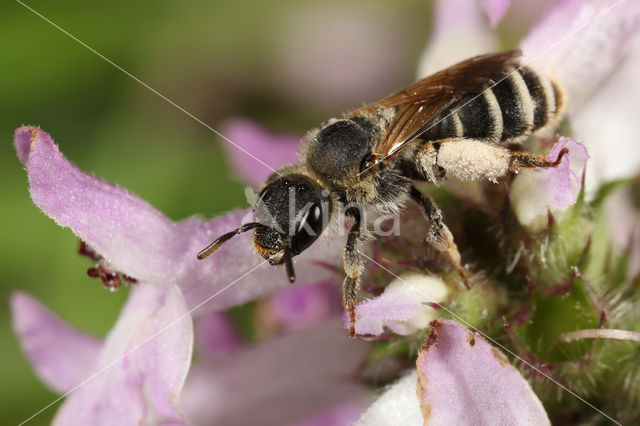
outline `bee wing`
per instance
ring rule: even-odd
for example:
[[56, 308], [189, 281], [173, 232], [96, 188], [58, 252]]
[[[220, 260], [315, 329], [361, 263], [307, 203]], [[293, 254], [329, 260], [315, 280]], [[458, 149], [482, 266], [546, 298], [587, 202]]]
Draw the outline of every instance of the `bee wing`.
[[397, 153], [409, 142], [417, 138], [432, 125], [442, 112], [453, 106], [464, 96], [468, 94], [479, 93], [507, 76], [511, 71], [519, 66], [520, 50], [511, 50], [504, 52], [477, 56], [456, 64], [421, 80], [379, 101], [362, 107], [348, 113], [345, 117], [357, 117], [372, 111], [390, 108], [398, 108], [396, 114], [380, 139], [373, 148], [373, 154], [378, 159], [389, 158]]

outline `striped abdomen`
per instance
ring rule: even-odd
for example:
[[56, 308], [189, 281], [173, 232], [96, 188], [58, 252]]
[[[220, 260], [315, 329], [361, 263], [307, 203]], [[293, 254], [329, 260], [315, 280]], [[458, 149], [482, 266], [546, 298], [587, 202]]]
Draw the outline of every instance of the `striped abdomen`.
[[566, 102], [561, 88], [546, 76], [527, 67], [514, 71], [503, 81], [481, 93], [469, 94], [448, 110], [442, 113], [440, 122], [423, 134], [420, 139], [432, 141], [454, 138], [467, 138], [483, 140], [488, 142], [517, 141], [525, 138], [533, 133], [539, 133], [547, 128], [555, 126], [564, 113]]

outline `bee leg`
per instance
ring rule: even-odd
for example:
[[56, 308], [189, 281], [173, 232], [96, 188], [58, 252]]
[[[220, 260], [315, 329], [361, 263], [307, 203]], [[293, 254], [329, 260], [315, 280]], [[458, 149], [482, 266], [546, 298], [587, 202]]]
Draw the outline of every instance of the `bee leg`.
[[544, 155], [526, 152], [513, 152], [510, 159], [509, 170], [516, 173], [521, 170], [542, 168], [557, 167], [560, 163], [564, 155], [568, 153], [568, 150], [565, 146], [558, 154], [555, 160], [551, 161], [546, 159]]
[[563, 155], [568, 152], [565, 147], [560, 153], [555, 161], [548, 161], [543, 155], [519, 151], [513, 152], [505, 148], [479, 140], [467, 139], [449, 139], [443, 141], [439, 146], [436, 165], [444, 169], [447, 175], [462, 180], [472, 181], [477, 180], [487, 180], [495, 183], [500, 178], [511, 172], [517, 173], [522, 170], [552, 167], [558, 166]]
[[440, 180], [442, 180], [442, 176], [436, 175], [435, 169], [438, 168], [436, 163], [437, 161], [438, 151], [437, 144], [428, 143], [419, 151], [415, 158], [416, 165], [416, 169], [420, 171], [425, 181], [437, 185]]
[[343, 258], [346, 277], [343, 283], [343, 300], [344, 306], [348, 313], [350, 326], [349, 329], [349, 337], [355, 337], [355, 307], [357, 300], [357, 295], [360, 284], [360, 279], [365, 266], [365, 259], [360, 253], [360, 247], [366, 238], [365, 232], [363, 232], [360, 210], [355, 207], [350, 207], [345, 213], [346, 215], [354, 218], [355, 222], [352, 226], [349, 232]]
[[417, 203], [422, 206], [429, 226], [429, 229], [426, 240], [439, 251], [447, 252], [451, 262], [458, 272], [467, 288], [469, 287], [464, 268], [461, 263], [461, 256], [455, 243], [451, 232], [442, 219], [442, 214], [440, 210], [432, 199], [424, 195], [413, 185], [410, 191], [411, 198]]
[[488, 180], [496, 183], [498, 179], [506, 174], [509, 168], [511, 153], [508, 149], [501, 147], [480, 140], [457, 138], [442, 141], [438, 150], [437, 165], [446, 171], [446, 175], [461, 180], [465, 181]]

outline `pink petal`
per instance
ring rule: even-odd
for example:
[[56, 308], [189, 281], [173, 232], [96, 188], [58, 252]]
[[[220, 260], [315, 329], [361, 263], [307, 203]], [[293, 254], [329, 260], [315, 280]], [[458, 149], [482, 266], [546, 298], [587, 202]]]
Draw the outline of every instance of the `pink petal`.
[[[198, 310], [198, 314], [242, 303], [289, 285], [283, 270], [266, 265], [258, 266], [265, 262], [252, 251], [250, 232], [236, 237], [207, 259], [199, 261], [195, 255], [217, 237], [239, 226], [243, 219], [250, 219], [250, 211], [240, 211], [206, 222], [198, 218], [191, 218], [179, 223], [172, 222], [145, 201], [121, 188], [84, 173], [67, 161], [46, 132], [34, 127], [22, 127], [16, 131], [14, 145], [27, 170], [32, 198], [38, 207], [62, 226], [67, 226], [113, 265], [115, 269], [144, 282], [178, 284], [182, 289], [189, 306], [194, 307], [205, 302], [205, 306]], [[294, 259], [299, 284], [313, 284], [334, 276], [329, 269], [315, 265], [311, 259], [318, 259], [339, 264], [345, 238], [330, 238], [324, 235], [311, 248]]]
[[460, 61], [479, 54], [495, 51], [498, 47], [497, 38], [490, 30], [477, 0], [437, 0], [434, 5], [433, 32], [423, 53], [418, 66], [418, 77], [422, 78], [441, 70]]
[[604, 0], [563, 0], [556, 2], [546, 15], [527, 37], [522, 41], [521, 46], [528, 60], [533, 59], [534, 65], [556, 77], [567, 91], [570, 111], [574, 112], [578, 110], [589, 95], [610, 73], [628, 50], [630, 40], [640, 27], [640, 2], [634, 1]]
[[[175, 256], [181, 256], [182, 270], [179, 280], [189, 307], [202, 306], [196, 311], [197, 315], [207, 312], [220, 310], [246, 302], [290, 286], [283, 268], [269, 265], [253, 251], [250, 232], [238, 236], [226, 243], [211, 256], [203, 260], [198, 260], [195, 254], [220, 235], [234, 229], [251, 217], [249, 211], [237, 211], [208, 222], [203, 222], [197, 218], [188, 219], [180, 223], [181, 232], [192, 239], [182, 253], [175, 253]], [[335, 278], [336, 274], [333, 270], [316, 264], [314, 258], [341, 266], [341, 257], [345, 242], [345, 237], [333, 238], [324, 234], [309, 249], [294, 258], [296, 277], [296, 285], [308, 285]]]
[[[508, 28], [512, 31], [517, 28], [527, 32], [532, 26], [536, 24], [548, 9], [553, 6], [555, 0], [540, 2], [542, 1], [520, 0], [509, 0], [510, 5], [508, 7], [508, 16], [502, 18], [506, 28]], [[498, 0], [492, 0], [497, 2]]]
[[356, 320], [355, 329], [357, 334], [364, 335], [381, 335], [385, 325], [398, 334], [407, 335], [428, 327], [429, 322], [435, 318], [437, 314], [435, 310], [426, 304], [433, 303], [438, 303], [444, 300], [448, 293], [446, 285], [439, 279], [421, 274], [409, 274], [395, 280], [387, 286], [380, 296], [361, 302], [356, 308]]
[[130, 296], [116, 324], [109, 334], [93, 375], [69, 395], [57, 414], [54, 422], [59, 425], [74, 424], [130, 424], [158, 423], [162, 420], [181, 421], [180, 394], [190, 366], [193, 341], [192, 322], [179, 288], [173, 285], [162, 286], [139, 283], [132, 288]]
[[548, 208], [556, 216], [561, 215], [571, 205], [575, 203], [580, 187], [581, 177], [589, 155], [584, 145], [569, 138], [561, 137], [546, 158], [551, 161], [556, 159], [563, 146], [569, 149], [569, 153], [565, 155], [558, 167], [524, 172], [519, 175], [513, 180], [510, 190], [511, 203], [519, 222], [533, 232], [538, 232], [547, 226]]
[[267, 302], [267, 306], [279, 323], [289, 329], [300, 329], [319, 322], [333, 316], [338, 316], [342, 311], [341, 292], [338, 287], [336, 280], [323, 282], [313, 285], [285, 289], [271, 296]]
[[63, 227], [71, 227], [73, 232], [109, 261], [114, 267], [139, 280], [152, 282], [171, 281], [179, 267], [175, 258], [165, 255], [169, 247], [174, 249], [184, 247], [185, 239], [175, 224], [143, 200], [121, 188], [84, 173], [70, 163], [61, 153], [48, 134], [36, 127], [21, 127], [15, 131], [14, 144], [19, 157], [26, 167], [29, 180], [31, 196], [36, 205]]
[[183, 404], [187, 417], [195, 424], [246, 425], [279, 425], [301, 421], [338, 403], [363, 401], [367, 390], [350, 377], [369, 349], [367, 342], [350, 339], [337, 321], [315, 326], [274, 339], [269, 340], [218, 362], [205, 365], [195, 365], [190, 372], [183, 394]]
[[241, 345], [241, 338], [236, 332], [231, 321], [225, 314], [218, 312], [213, 312], [199, 318], [196, 327], [196, 342], [199, 355], [211, 358], [218, 356], [226, 355], [240, 349]]
[[309, 417], [299, 422], [295, 423], [295, 426], [347, 426], [352, 425], [354, 421], [358, 418], [360, 414], [366, 407], [365, 404], [351, 403], [339, 403]]
[[540, 171], [544, 180], [543, 185], [548, 189], [552, 189], [553, 199], [552, 203], [547, 205], [553, 209], [563, 208], [575, 203], [580, 186], [582, 174], [589, 158], [586, 147], [582, 144], [570, 138], [561, 137], [553, 146], [546, 158], [549, 161], [555, 161], [563, 148], [567, 148], [570, 152], [563, 157], [559, 166], [555, 168], [544, 169]]
[[[294, 135], [273, 133], [251, 121], [242, 119], [236, 119], [225, 124], [223, 133], [233, 142], [269, 166], [273, 169], [295, 162], [298, 158], [297, 151], [300, 144], [300, 136]], [[273, 171], [237, 147], [225, 142], [224, 146], [236, 171], [250, 184], [255, 188], [259, 188], [265, 180]]]
[[479, 2], [485, 13], [489, 19], [490, 25], [495, 26], [501, 21], [510, 5], [510, 0], [480, 0]]
[[417, 375], [415, 369], [386, 389], [384, 393], [362, 414], [359, 420], [354, 423], [354, 426], [389, 425], [418, 426], [424, 423], [418, 398], [416, 394], [417, 380]]
[[16, 292], [11, 295], [10, 303], [14, 330], [24, 351], [37, 374], [49, 387], [58, 392], [63, 393], [73, 388], [88, 376], [95, 366], [103, 343], [101, 340], [80, 332], [66, 323], [36, 300], [24, 292]]
[[551, 424], [541, 403], [527, 382], [500, 351], [493, 347], [477, 334], [471, 332], [455, 321], [433, 321], [431, 335], [421, 350], [417, 361], [418, 377], [418, 394], [425, 422], [436, 424], [479, 425], [534, 425]]

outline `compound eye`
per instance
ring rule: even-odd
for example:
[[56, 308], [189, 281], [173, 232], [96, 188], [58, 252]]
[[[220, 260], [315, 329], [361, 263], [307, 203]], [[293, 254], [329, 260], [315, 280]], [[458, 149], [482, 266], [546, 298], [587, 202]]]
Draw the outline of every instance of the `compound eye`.
[[296, 228], [296, 232], [292, 239], [292, 249], [295, 256], [300, 253], [310, 246], [319, 236], [323, 229], [324, 221], [322, 208], [319, 203], [315, 203], [306, 211]]

